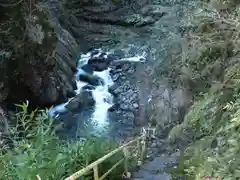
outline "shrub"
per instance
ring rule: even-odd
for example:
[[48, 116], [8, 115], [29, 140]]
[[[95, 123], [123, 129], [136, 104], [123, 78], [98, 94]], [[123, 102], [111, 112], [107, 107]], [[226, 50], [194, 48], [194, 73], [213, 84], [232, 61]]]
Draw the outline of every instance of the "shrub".
[[[240, 179], [240, 98], [239, 94], [240, 90], [240, 82], [239, 43], [239, 29], [238, 24], [239, 20], [236, 15], [237, 9], [227, 14], [216, 14], [210, 17], [205, 16], [201, 18], [194, 33], [190, 34], [189, 43], [185, 58], [183, 58], [180, 64], [187, 66], [191, 69], [192, 73], [190, 79], [194, 80], [196, 87], [192, 86], [195, 97], [195, 102], [189, 110], [184, 119], [184, 121], [174, 128], [172, 130], [169, 135], [169, 141], [181, 141], [190, 131], [193, 138], [184, 152], [180, 162], [180, 166], [174, 172], [174, 174], [180, 175], [190, 180], [194, 179], [199, 180], [205, 177], [212, 177], [212, 179]], [[220, 68], [216, 68], [217, 64]]]
[[[33, 111], [29, 113], [27, 107], [29, 103], [25, 103], [22, 105], [18, 105], [22, 110], [16, 114], [17, 125], [10, 129], [13, 135], [12, 139], [14, 143], [14, 149], [3, 152], [3, 150], [0, 155], [0, 179], [24, 180], [31, 179], [37, 179], [37, 174], [43, 179], [63, 179], [94, 161], [116, 148], [117, 144], [110, 140], [103, 139], [99, 137], [89, 137], [84, 140], [78, 141], [65, 141], [58, 138], [55, 133], [57, 126], [54, 125], [53, 120], [48, 118], [46, 111], [40, 110]], [[112, 158], [100, 167], [100, 172], [104, 171], [105, 172], [115, 163], [122, 158], [118, 155]], [[122, 171], [121, 167], [113, 175], [115, 180]], [[92, 174], [86, 175], [86, 179], [92, 179]]]

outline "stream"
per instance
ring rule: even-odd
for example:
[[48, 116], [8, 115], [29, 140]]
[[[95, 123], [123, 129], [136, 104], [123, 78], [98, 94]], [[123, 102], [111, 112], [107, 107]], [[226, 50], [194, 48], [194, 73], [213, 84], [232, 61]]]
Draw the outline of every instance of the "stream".
[[[60, 133], [63, 137], [72, 138], [77, 138], [90, 134], [98, 135], [115, 139], [126, 139], [135, 135], [139, 134], [140, 127], [146, 125], [154, 114], [158, 125], [162, 128], [157, 137], [148, 149], [148, 156], [149, 158], [141, 169], [133, 173], [133, 179], [139, 180], [142, 179], [170, 180], [171, 176], [169, 170], [177, 166], [177, 160], [180, 155], [178, 149], [171, 147], [164, 139], [167, 135], [169, 125], [176, 123], [181, 119], [183, 110], [187, 108], [189, 95], [182, 89], [175, 89], [170, 86], [167, 78], [155, 82], [156, 76], [162, 76], [160, 69], [180, 55], [182, 51], [182, 43], [184, 32], [184, 20], [187, 20], [195, 7], [195, 2], [184, 1], [180, 0], [172, 1], [153, 0], [151, 1], [137, 1], [129, 6], [125, 7], [121, 7], [115, 11], [110, 11], [111, 5], [107, 6], [104, 0], [102, 5], [106, 8], [101, 16], [101, 8], [93, 11], [89, 7], [85, 13], [85, 18], [80, 17], [80, 27], [72, 29], [76, 36], [84, 36], [81, 42], [85, 42], [88, 45], [80, 56], [78, 62], [78, 68], [75, 78], [77, 86], [76, 95], [68, 100], [68, 102], [52, 107], [49, 111], [50, 116], [54, 117], [63, 122], [64, 126]], [[91, 46], [93, 41], [95, 46]], [[109, 7], [109, 11], [105, 10]]]
[[188, 1], [177, 0], [173, 1], [151, 0], [153, 1], [136, 1], [130, 6], [122, 5], [118, 7], [116, 11], [111, 11], [113, 4], [104, 2], [100, 2], [99, 7], [105, 6], [105, 10], [101, 10], [94, 6], [82, 10], [83, 17], [79, 14], [75, 14], [79, 19], [79, 25], [70, 29], [75, 36], [82, 37], [81, 42], [86, 43], [79, 56], [77, 70], [75, 77], [77, 86], [75, 96], [69, 99], [68, 102], [52, 107], [49, 111], [49, 115], [58, 119], [65, 125], [60, 134], [68, 138], [77, 138], [89, 134], [94, 134], [113, 138], [117, 137], [124, 138], [138, 134], [138, 129], [139, 125], [144, 125], [150, 117], [148, 111], [153, 105], [157, 107], [159, 112], [159, 118], [163, 126], [179, 119], [180, 113], [178, 106], [182, 106], [184, 97], [180, 89], [178, 92], [170, 88], [167, 81], [153, 82], [158, 67], [161, 67], [163, 63], [169, 62], [181, 53], [182, 49], [182, 37], [184, 32], [183, 25], [183, 20], [187, 19], [195, 4]]
[[[107, 136], [111, 135], [104, 130], [109, 131], [110, 126], [116, 126], [113, 118], [109, 117], [109, 108], [113, 107], [114, 103], [114, 96], [108, 90], [115, 84], [110, 74], [112, 69], [107, 65], [111, 63], [126, 62], [133, 62], [140, 63], [145, 61], [144, 52], [143, 55], [138, 55], [131, 57], [118, 58], [117, 56], [113, 56], [114, 52], [105, 52], [101, 49], [94, 49], [93, 51], [82, 54], [80, 56], [77, 67], [78, 69], [75, 75], [76, 85], [77, 83], [76, 96], [69, 99], [68, 102], [54, 106], [49, 111], [49, 115], [54, 118], [61, 120], [66, 125], [64, 129], [60, 134], [64, 134], [70, 138], [74, 138], [84, 136], [90, 132], [95, 135]], [[91, 61], [102, 61], [97, 63], [97, 65], [91, 64]], [[85, 104], [81, 101], [91, 101], [90, 104]], [[100, 63], [103, 63], [105, 67], [101, 67]], [[73, 103], [73, 108], [69, 108]], [[77, 99], [79, 95], [81, 99]], [[76, 106], [74, 103], [78, 103]]]

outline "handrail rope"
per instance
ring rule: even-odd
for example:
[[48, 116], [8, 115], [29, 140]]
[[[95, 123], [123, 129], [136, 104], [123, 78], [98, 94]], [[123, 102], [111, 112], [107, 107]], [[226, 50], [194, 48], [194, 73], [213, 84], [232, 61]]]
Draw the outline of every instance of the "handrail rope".
[[[140, 136], [129, 142], [110, 152], [101, 158], [95, 161], [84, 168], [76, 172], [70, 176], [64, 179], [65, 180], [75, 180], [88, 172], [92, 170], [94, 170], [94, 176], [96, 176], [95, 179], [102, 180], [108, 176], [115, 168], [123, 162], [125, 162], [126, 158], [130, 158], [134, 157], [134, 155], [127, 157], [125, 156], [126, 154], [124, 153], [124, 158], [119, 161], [115, 164], [104, 174], [99, 178], [98, 177], [98, 165], [100, 164], [114, 155], [122, 150], [124, 151], [133, 147], [129, 145], [131, 145], [136, 142], [137, 144], [137, 148], [134, 148], [134, 152], [130, 153], [133, 154], [137, 149], [137, 153], [139, 157], [140, 155], [140, 165], [143, 158], [146, 148], [146, 137], [150, 135], [150, 131], [152, 131], [152, 137], [155, 137], [155, 128], [149, 128], [145, 129], [144, 126], [141, 130], [141, 136]], [[143, 142], [143, 146], [141, 150], [140, 146], [140, 140], [144, 141]]]
[[137, 142], [137, 141], [142, 139], [143, 137], [144, 139], [144, 135], [143, 135], [139, 137], [138, 137], [135, 139], [129, 142], [118, 148], [107, 154], [101, 158], [90, 164], [84, 168], [76, 172], [70, 176], [65, 179], [66, 180], [75, 180], [86, 173], [91, 170], [96, 166], [103, 162], [117, 153], [135, 142]]

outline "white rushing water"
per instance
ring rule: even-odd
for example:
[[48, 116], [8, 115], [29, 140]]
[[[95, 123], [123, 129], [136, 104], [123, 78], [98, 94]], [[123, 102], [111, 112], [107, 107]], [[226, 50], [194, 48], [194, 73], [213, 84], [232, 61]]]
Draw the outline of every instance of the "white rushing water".
[[[107, 68], [109, 69], [99, 72], [100, 71], [94, 71], [92, 75], [100, 77], [103, 81], [102, 85], [97, 86], [92, 90], [90, 90], [95, 101], [95, 105], [93, 115], [92, 113], [90, 121], [96, 126], [97, 126], [97, 129], [101, 129], [106, 126], [108, 125], [108, 110], [113, 104], [113, 97], [108, 91], [109, 87], [113, 85], [114, 84], [111, 78], [110, 73], [111, 68]], [[89, 59], [92, 57], [98, 57], [104, 52], [100, 49], [96, 49], [94, 54], [90, 53], [91, 52], [84, 54], [81, 55], [77, 66], [78, 70], [75, 76], [77, 87], [76, 94], [78, 94], [82, 92], [84, 86], [88, 85], [88, 83], [79, 80], [79, 75], [84, 74], [89, 74], [83, 70], [82, 67], [83, 65], [88, 64]], [[49, 109], [49, 115], [52, 117], [58, 117], [59, 115], [68, 111], [66, 107], [66, 106], [72, 98], [71, 97], [68, 101], [68, 102], [58, 105]], [[147, 55], [143, 53], [143, 55], [137, 55], [133, 57], [119, 59], [116, 61], [123, 61], [144, 62], [145, 60], [145, 55]], [[109, 53], [105, 53], [104, 58], [108, 58], [107, 57]]]
[[92, 91], [93, 95], [93, 99], [94, 98], [96, 103], [95, 106], [95, 110], [92, 116], [92, 120], [98, 124], [99, 126], [103, 126], [108, 125], [107, 120], [107, 114], [108, 110], [113, 104], [113, 96], [108, 92], [108, 88], [113, 85], [113, 82], [111, 78], [109, 73], [111, 69], [109, 67], [107, 70], [100, 72], [94, 72], [94, 75], [96, 75], [100, 77], [104, 80], [104, 85], [100, 86], [97, 86], [95, 90]]
[[[103, 80], [104, 83], [100, 85], [95, 87], [95, 89], [91, 90], [92, 92], [93, 97], [95, 101], [95, 105], [94, 112], [92, 115], [91, 120], [96, 125], [102, 127], [108, 125], [107, 113], [109, 108], [113, 105], [113, 99], [112, 95], [108, 92], [108, 88], [113, 85], [113, 82], [110, 75], [110, 68], [107, 68], [109, 69], [100, 72], [94, 71], [93, 74], [99, 77]], [[89, 83], [81, 81], [78, 78], [80, 74], [88, 74], [83, 70], [81, 68], [82, 66], [88, 63], [88, 61], [91, 57], [91, 53], [86, 53], [88, 54], [82, 54], [78, 62], [78, 72], [75, 74], [77, 87], [76, 94], [82, 93], [81, 92], [83, 87], [87, 85]], [[51, 108], [50, 107], [49, 114], [52, 117], [57, 117], [60, 115], [59, 114], [67, 112], [67, 110], [66, 106], [68, 103], [72, 98], [67, 102]], [[92, 57], [97, 57], [101, 55], [102, 51], [100, 49], [96, 49], [100, 52], [98, 53], [93, 55]], [[107, 58], [107, 55], [105, 55], [105, 58]]]

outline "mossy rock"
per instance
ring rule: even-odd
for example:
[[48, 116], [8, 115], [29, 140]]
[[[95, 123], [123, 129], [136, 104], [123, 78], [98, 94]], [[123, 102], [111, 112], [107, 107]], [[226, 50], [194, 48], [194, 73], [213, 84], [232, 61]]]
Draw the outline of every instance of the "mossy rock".
[[[24, 3], [20, 3], [17, 7], [9, 8], [0, 23], [9, 25], [0, 27], [4, 29], [9, 29], [9, 32], [1, 36], [2, 48], [7, 50], [11, 55], [9, 59], [5, 58], [2, 62], [4, 69], [0, 73], [1, 77], [0, 81], [3, 81], [4, 85], [9, 90], [8, 94], [10, 94], [6, 100], [14, 103], [28, 99], [32, 105], [48, 106], [54, 103], [59, 103], [62, 99], [66, 99], [68, 93], [74, 92], [74, 83], [73, 76], [76, 70], [76, 62], [74, 58], [76, 57], [76, 52], [79, 48], [74, 38], [66, 30], [62, 28], [57, 19], [51, 16], [46, 7], [41, 4], [32, 4], [35, 10], [30, 13], [29, 7]], [[16, 93], [15, 89], [19, 89]]]

